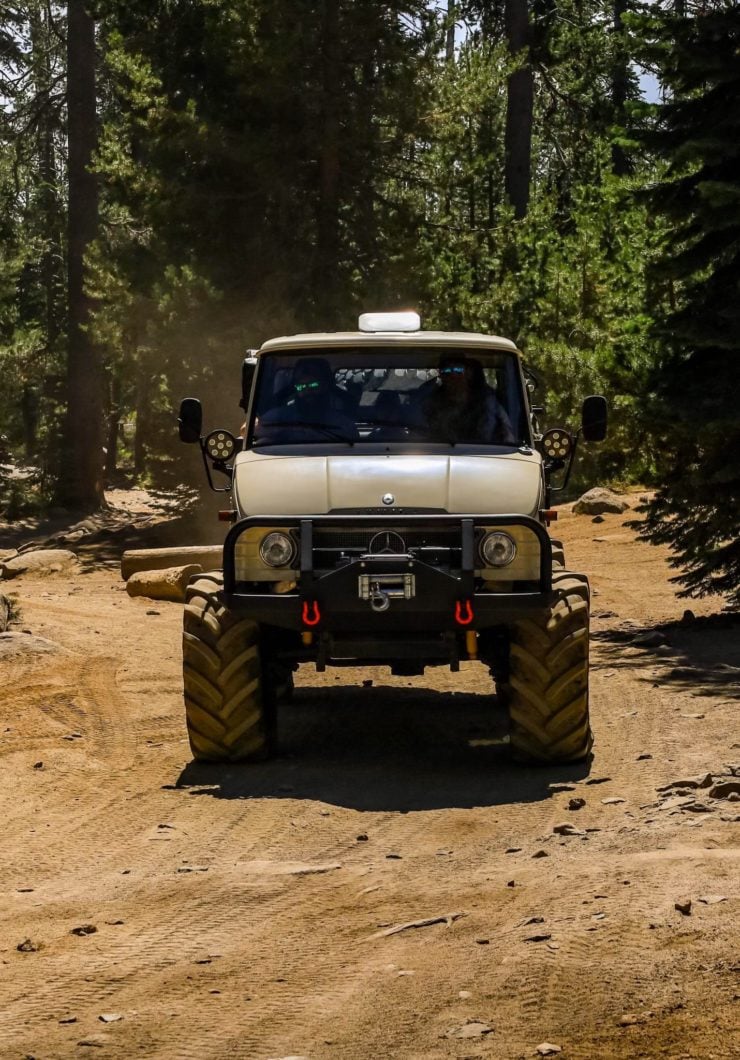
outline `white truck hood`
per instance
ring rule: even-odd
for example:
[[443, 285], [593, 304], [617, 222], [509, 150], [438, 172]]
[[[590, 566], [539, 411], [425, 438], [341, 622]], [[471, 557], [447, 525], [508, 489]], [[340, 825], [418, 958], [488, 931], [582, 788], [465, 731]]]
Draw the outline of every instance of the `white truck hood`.
[[[542, 503], [542, 475], [540, 454], [523, 452], [499, 453], [490, 456], [446, 454], [397, 454], [283, 455], [248, 452], [237, 455], [234, 473], [234, 498], [240, 516], [325, 514], [336, 509], [381, 508], [434, 508], [451, 513], [516, 514], [535, 516]], [[391, 494], [394, 500], [386, 504], [382, 498]]]

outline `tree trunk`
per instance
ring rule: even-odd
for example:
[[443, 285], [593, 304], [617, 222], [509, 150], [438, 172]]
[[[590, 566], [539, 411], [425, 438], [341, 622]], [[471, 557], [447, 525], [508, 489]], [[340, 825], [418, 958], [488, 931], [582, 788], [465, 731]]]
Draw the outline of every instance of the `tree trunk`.
[[448, 0], [447, 9], [446, 50], [446, 59], [448, 63], [453, 63], [455, 59], [455, 36], [457, 7], [456, 0]]
[[98, 184], [91, 168], [97, 141], [96, 114], [96, 67], [95, 24], [83, 0], [69, 0], [67, 41], [68, 169], [69, 200], [68, 211], [68, 329], [66, 461], [63, 471], [62, 498], [65, 503], [87, 507], [98, 507], [103, 501], [103, 456], [102, 445], [103, 395], [101, 357], [90, 336], [91, 300], [85, 289], [85, 255], [98, 230]]
[[54, 376], [50, 371], [54, 363], [60, 334], [64, 284], [62, 214], [60, 205], [56, 155], [54, 139], [58, 121], [50, 100], [52, 81], [52, 55], [55, 45], [52, 9], [31, 3], [28, 14], [30, 33], [34, 90], [38, 108], [36, 142], [39, 204], [44, 236], [44, 244], [39, 263], [43, 287], [45, 343], [23, 395], [24, 433], [27, 460], [32, 461], [37, 454], [37, 430], [40, 403], [44, 399], [48, 405], [53, 399]]
[[[628, 8], [628, 0], [614, 0], [613, 13], [613, 28], [615, 39], [615, 54], [611, 86], [613, 123], [620, 128], [625, 125], [626, 115], [626, 105], [629, 87], [629, 60], [626, 47], [623, 21], [623, 17]], [[618, 176], [624, 176], [630, 173], [632, 169], [631, 162], [622, 145], [615, 142], [611, 148], [612, 172]]]
[[105, 481], [110, 485], [111, 481], [117, 470], [118, 440], [121, 412], [121, 387], [120, 378], [114, 367], [111, 377], [109, 387], [109, 401], [107, 425], [107, 440], [105, 466]]
[[323, 0], [322, 33], [322, 122], [319, 161], [319, 202], [318, 211], [316, 297], [318, 316], [316, 324], [322, 328], [330, 328], [335, 322], [334, 318], [337, 312], [339, 237], [339, 184], [340, 164], [339, 147], [340, 125], [339, 119], [340, 93], [338, 74], [341, 64], [340, 32], [339, 28], [340, 0]]
[[[531, 159], [534, 84], [532, 66], [527, 61], [509, 76], [507, 84], [507, 104], [505, 134], [505, 191], [517, 219], [526, 217], [530, 193]], [[522, 58], [521, 53], [530, 46], [530, 33], [527, 0], [505, 0], [505, 23], [510, 55], [515, 60]]]

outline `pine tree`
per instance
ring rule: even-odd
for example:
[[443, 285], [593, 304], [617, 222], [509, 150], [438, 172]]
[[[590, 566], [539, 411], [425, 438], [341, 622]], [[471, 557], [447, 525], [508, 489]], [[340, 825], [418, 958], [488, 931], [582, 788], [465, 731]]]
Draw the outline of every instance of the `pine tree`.
[[725, 594], [740, 602], [740, 421], [737, 396], [740, 391], [740, 41], [740, 8], [735, 4], [720, 4], [693, 17], [654, 17], [643, 26], [650, 41], [649, 57], [660, 65], [662, 78], [672, 97], [658, 108], [655, 129], [643, 136], [644, 144], [667, 160], [666, 176], [650, 192], [651, 205], [672, 227], [653, 277], [659, 356], [650, 381], [652, 393], [647, 410], [654, 433], [659, 492], [648, 508], [644, 534], [651, 542], [671, 545], [683, 596]]

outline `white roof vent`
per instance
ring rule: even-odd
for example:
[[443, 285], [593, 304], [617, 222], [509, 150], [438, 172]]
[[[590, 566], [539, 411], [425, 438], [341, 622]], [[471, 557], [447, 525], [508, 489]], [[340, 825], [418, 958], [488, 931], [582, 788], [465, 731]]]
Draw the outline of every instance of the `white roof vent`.
[[413, 311], [365, 313], [359, 316], [359, 330], [365, 332], [409, 332], [421, 330], [421, 322], [419, 314]]

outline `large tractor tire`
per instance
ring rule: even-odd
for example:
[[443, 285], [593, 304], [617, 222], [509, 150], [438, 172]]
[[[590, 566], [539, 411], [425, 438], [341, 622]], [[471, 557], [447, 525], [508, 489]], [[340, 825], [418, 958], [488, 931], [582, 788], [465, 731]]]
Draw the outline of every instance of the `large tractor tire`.
[[223, 606], [217, 595], [223, 584], [221, 574], [201, 574], [187, 587], [184, 616], [183, 655], [184, 696], [188, 732], [192, 753], [196, 760], [218, 762], [261, 760], [267, 758], [274, 749], [275, 725], [275, 696], [263, 655], [259, 626], [250, 620], [235, 615]]
[[553, 575], [553, 601], [551, 607], [542, 613], [517, 622], [512, 630], [507, 690], [511, 751], [516, 760], [537, 763], [561, 763], [582, 760], [589, 754], [592, 744], [588, 700], [589, 630], [589, 586], [585, 576], [555, 569]]
[[551, 539], [552, 555], [553, 568], [565, 568], [565, 558], [564, 547], [562, 541], [555, 539]]

